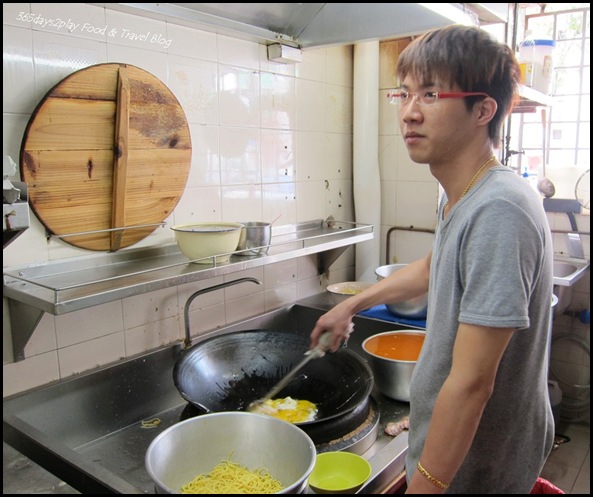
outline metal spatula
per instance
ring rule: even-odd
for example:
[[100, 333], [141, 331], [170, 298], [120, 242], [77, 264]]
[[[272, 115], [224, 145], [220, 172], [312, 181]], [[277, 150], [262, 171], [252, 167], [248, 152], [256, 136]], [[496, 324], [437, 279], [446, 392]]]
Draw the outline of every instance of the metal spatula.
[[257, 400], [250, 403], [247, 410], [251, 412], [267, 414], [275, 414], [275, 409], [264, 404], [268, 400], [272, 398], [282, 390], [293, 378], [298, 371], [304, 367], [307, 363], [313, 359], [320, 358], [324, 356], [326, 352], [330, 347], [332, 342], [332, 334], [327, 332], [319, 338], [318, 346], [304, 353], [305, 357], [286, 375], [269, 390], [264, 396]]

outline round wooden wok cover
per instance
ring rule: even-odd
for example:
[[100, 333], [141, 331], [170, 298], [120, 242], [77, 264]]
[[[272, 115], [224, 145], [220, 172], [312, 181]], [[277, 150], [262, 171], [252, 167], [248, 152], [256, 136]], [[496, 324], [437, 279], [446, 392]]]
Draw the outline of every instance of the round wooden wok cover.
[[[249, 403], [260, 398], [302, 360], [309, 346], [309, 338], [295, 333], [282, 331], [253, 330], [231, 333], [208, 339], [189, 348], [176, 363], [173, 371], [174, 383], [183, 397], [202, 411], [211, 412], [246, 410]], [[335, 353], [327, 353], [324, 357], [310, 361], [276, 397], [281, 398], [288, 396], [300, 400], [308, 400], [318, 405], [318, 415], [316, 420], [304, 423], [294, 423], [301, 425], [320, 422], [343, 415], [353, 410], [368, 398], [373, 387], [373, 376], [371, 368], [363, 358], [348, 349], [341, 349]]]
[[21, 149], [21, 179], [28, 183], [28, 194], [31, 207], [50, 234], [62, 236], [64, 241], [79, 247], [92, 250], [117, 250], [138, 242], [150, 234], [170, 215], [184, 191], [190, 169], [191, 153], [190, 133], [184, 112], [174, 95], [159, 79], [142, 69], [126, 64], [109, 63], [91, 66], [71, 74], [50, 90], [35, 110], [25, 132]]

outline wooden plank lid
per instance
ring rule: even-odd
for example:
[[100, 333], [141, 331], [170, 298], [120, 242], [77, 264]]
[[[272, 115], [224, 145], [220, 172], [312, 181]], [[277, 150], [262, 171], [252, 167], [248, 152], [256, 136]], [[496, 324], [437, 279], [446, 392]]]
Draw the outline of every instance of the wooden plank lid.
[[78, 247], [98, 251], [114, 251], [139, 242], [155, 230], [173, 211], [185, 189], [191, 162], [191, 139], [186, 117], [176, 97], [158, 78], [139, 68], [128, 64], [109, 63], [91, 66], [71, 74], [50, 90], [35, 110], [27, 126], [21, 149], [21, 177], [28, 185], [30, 206], [50, 234], [62, 236], [64, 241]]

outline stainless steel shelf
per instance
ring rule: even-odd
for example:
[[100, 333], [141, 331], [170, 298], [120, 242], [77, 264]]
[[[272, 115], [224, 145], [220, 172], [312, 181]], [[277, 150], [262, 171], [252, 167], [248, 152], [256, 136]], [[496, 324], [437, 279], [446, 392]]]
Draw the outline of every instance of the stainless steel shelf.
[[553, 103], [553, 98], [525, 85], [520, 85], [519, 90], [520, 99], [513, 109], [514, 114], [515, 113], [535, 112], [538, 108], [547, 107], [551, 107]]
[[329, 219], [284, 226], [274, 230], [267, 255], [251, 256], [231, 255], [229, 262], [218, 265], [214, 256], [204, 264], [191, 263], [180, 251], [176, 243], [155, 247], [127, 250], [114, 253], [98, 254], [33, 266], [13, 267], [4, 268], [3, 295], [8, 298], [15, 360], [22, 359], [23, 350], [44, 312], [57, 315], [79, 310], [160, 289], [219, 276], [319, 252], [319, 272], [323, 273], [349, 246], [374, 238], [373, 226]]

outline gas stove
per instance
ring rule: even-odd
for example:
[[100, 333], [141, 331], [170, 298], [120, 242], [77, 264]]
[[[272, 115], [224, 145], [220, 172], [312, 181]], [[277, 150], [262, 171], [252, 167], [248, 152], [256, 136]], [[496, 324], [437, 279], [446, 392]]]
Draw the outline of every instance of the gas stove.
[[[145, 469], [144, 457], [149, 445], [158, 434], [187, 416], [188, 404], [180, 395], [173, 383], [173, 368], [181, 353], [181, 346], [175, 345], [89, 373], [4, 399], [4, 441], [82, 493], [155, 493], [154, 485]], [[394, 438], [383, 433], [387, 422], [400, 420], [409, 413], [409, 405], [383, 396], [375, 387], [358, 417], [329, 434], [311, 434], [318, 453], [330, 450], [343, 450], [357, 453], [369, 460], [372, 468], [371, 477], [359, 493], [380, 493], [397, 488], [403, 481], [404, 460], [407, 450], [407, 431]], [[308, 334], [317, 319], [333, 302], [324, 300], [322, 295], [320, 301], [306, 299], [306, 305], [298, 303], [228, 327], [213, 333], [255, 329], [281, 329]], [[356, 316], [355, 331], [348, 344], [352, 350], [364, 356], [361, 345], [363, 340], [372, 334], [401, 328], [389, 322]]]
[[[332, 451], [349, 451], [361, 455], [376, 441], [380, 416], [377, 403], [371, 395], [355, 408], [342, 416], [330, 419], [326, 422], [303, 424], [299, 426], [307, 433], [315, 444], [317, 453]], [[180, 421], [205, 414], [193, 405], [188, 403], [183, 409], [180, 415]]]

